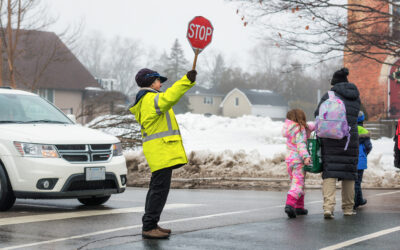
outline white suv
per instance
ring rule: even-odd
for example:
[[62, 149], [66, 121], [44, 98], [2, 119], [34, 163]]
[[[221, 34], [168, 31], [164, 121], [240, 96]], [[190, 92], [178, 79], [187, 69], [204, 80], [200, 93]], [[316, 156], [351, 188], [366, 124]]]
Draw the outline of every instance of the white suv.
[[83, 127], [74, 123], [62, 112], [50, 103], [37, 95], [28, 92], [4, 88], [0, 88], [0, 211], [6, 211], [12, 207], [16, 198], [50, 199], [59, 198], [76, 198], [85, 205], [101, 205], [110, 198], [111, 194], [124, 192], [126, 185], [127, 169], [120, 142], [117, 138], [99, 131]]

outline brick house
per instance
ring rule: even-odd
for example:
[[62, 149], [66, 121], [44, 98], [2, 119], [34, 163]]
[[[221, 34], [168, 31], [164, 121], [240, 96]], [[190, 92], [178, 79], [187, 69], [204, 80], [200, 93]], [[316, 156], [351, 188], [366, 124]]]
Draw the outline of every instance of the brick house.
[[[347, 53], [344, 54], [344, 66], [350, 69], [349, 81], [356, 84], [361, 94], [361, 100], [370, 120], [378, 120], [388, 118], [400, 118], [400, 82], [390, 77], [398, 71], [400, 72], [400, 58], [396, 58], [392, 56], [388, 56], [386, 51], [375, 47], [368, 49], [376, 59], [386, 63], [380, 63], [370, 59], [362, 58], [356, 55]], [[394, 22], [391, 20], [377, 21], [367, 27], [363, 26], [363, 32], [371, 34], [382, 34], [389, 35], [393, 37], [400, 37], [400, 23]], [[348, 0], [348, 5], [361, 3], [374, 9], [379, 10], [385, 13], [400, 14], [400, 8], [386, 2], [373, 0]], [[355, 13], [348, 10], [348, 22], [351, 26], [352, 21], [367, 17], [371, 20], [374, 14], [368, 13], [359, 14], [360, 12]], [[350, 32], [347, 37], [348, 44], [350, 44], [353, 38]], [[400, 4], [400, 0], [396, 0], [397, 3]], [[355, 25], [360, 25], [357, 21]]]

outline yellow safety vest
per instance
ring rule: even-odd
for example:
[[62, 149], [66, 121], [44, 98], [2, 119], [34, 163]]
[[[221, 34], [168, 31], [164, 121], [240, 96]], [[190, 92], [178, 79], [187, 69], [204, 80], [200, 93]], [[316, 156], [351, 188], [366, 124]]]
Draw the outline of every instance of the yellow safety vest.
[[195, 82], [192, 83], [185, 75], [182, 79], [176, 82], [164, 92], [159, 92], [150, 88], [142, 88], [141, 90], [149, 91], [139, 101], [137, 100], [135, 105], [129, 109], [141, 126], [141, 131], [143, 143], [143, 151], [152, 172], [162, 169], [182, 164], [186, 164], [188, 161], [182, 142], [179, 127], [172, 108], [189, 89], [194, 86]]

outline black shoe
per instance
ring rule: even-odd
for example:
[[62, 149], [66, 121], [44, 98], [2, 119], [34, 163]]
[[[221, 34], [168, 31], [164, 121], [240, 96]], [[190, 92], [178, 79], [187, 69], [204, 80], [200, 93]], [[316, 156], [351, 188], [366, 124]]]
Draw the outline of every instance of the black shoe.
[[285, 208], [285, 212], [288, 216], [290, 218], [296, 218], [296, 214], [295, 210], [292, 206], [288, 205], [286, 205]]
[[363, 199], [361, 203], [356, 203], [353, 208], [354, 210], [358, 208], [359, 206], [363, 206], [363, 205], [367, 204], [367, 200], [365, 199]]
[[308, 210], [303, 208], [297, 208], [295, 209], [296, 215], [307, 215], [308, 214]]
[[367, 200], [365, 199], [363, 199], [361, 203], [360, 202], [359, 206], [363, 206], [363, 205], [367, 204]]

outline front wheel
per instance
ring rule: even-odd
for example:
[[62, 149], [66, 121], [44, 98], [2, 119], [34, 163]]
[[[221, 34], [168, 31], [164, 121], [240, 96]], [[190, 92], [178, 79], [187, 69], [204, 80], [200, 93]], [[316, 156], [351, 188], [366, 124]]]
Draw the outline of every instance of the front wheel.
[[0, 211], [6, 211], [10, 209], [14, 204], [16, 199], [9, 180], [7, 175], [2, 165], [0, 163]]
[[97, 197], [87, 198], [78, 198], [78, 201], [85, 205], [92, 206], [100, 205], [103, 204], [108, 201], [111, 196], [112, 195], [108, 195], [108, 196]]

